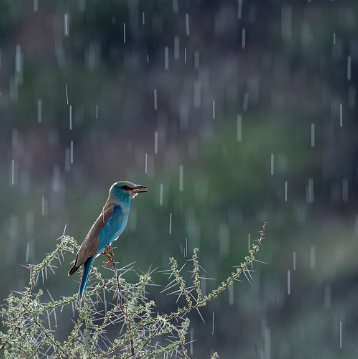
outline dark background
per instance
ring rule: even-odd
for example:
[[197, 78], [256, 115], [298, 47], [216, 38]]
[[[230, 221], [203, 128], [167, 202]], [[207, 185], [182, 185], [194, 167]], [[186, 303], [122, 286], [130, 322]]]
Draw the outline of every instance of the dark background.
[[[187, 241], [190, 254], [194, 247], [199, 247], [203, 266], [214, 281], [206, 281], [208, 289], [220, 281], [246, 256], [249, 239], [253, 240], [264, 221], [268, 221], [268, 229], [260, 259], [267, 264], [256, 263], [251, 286], [246, 279], [202, 312], [205, 325], [197, 314], [192, 317], [193, 357], [205, 359], [214, 348], [224, 358], [352, 358], [356, 354], [358, 279], [357, 253], [358, 245], [358, 132], [356, 96], [358, 54], [357, 1], [264, 1], [252, 0], [96, 1], [0, 0], [0, 226], [1, 260], [0, 264], [1, 298], [26, 285], [28, 274], [23, 265], [40, 261], [47, 252], [53, 250], [64, 229], [80, 243], [101, 209], [110, 185], [119, 178], [150, 186], [150, 192], [134, 201], [128, 227], [116, 245], [116, 258], [123, 266], [133, 262], [137, 271], [145, 271], [151, 267], [167, 268], [169, 255], [184, 261], [183, 252]], [[78, 277], [69, 279], [66, 274], [72, 258], [68, 257], [46, 286], [53, 296], [69, 295], [77, 291]], [[65, 317], [57, 335], [62, 336], [71, 326], [71, 320]], [[169, 300], [161, 295], [161, 310], [170, 310]], [[165, 277], [156, 275], [156, 283], [165, 283]]]

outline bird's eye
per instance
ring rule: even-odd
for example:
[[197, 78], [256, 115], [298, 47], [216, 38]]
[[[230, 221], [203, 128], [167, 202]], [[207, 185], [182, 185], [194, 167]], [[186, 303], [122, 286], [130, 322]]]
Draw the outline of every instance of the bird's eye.
[[126, 190], [130, 190], [130, 189], [127, 185], [123, 185], [121, 188], [121, 189]]

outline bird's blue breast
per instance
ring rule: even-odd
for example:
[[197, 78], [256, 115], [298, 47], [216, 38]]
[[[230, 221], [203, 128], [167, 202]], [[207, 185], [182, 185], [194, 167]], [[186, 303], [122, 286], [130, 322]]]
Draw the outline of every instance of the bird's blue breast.
[[106, 246], [111, 244], [115, 239], [117, 239], [124, 230], [127, 224], [128, 220], [128, 216], [129, 210], [124, 212], [121, 206], [115, 206], [112, 214], [109, 218], [106, 224], [100, 232], [99, 237], [99, 245], [97, 250], [97, 254], [103, 252]]

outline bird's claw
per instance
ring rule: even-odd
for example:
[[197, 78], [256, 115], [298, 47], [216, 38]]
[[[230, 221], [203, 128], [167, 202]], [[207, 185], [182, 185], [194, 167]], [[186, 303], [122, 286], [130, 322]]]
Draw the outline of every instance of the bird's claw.
[[114, 262], [113, 260], [114, 256], [114, 253], [110, 245], [108, 245], [105, 247], [105, 251], [100, 254], [104, 256], [108, 259], [108, 261], [103, 263], [103, 265], [109, 267], [113, 266]]

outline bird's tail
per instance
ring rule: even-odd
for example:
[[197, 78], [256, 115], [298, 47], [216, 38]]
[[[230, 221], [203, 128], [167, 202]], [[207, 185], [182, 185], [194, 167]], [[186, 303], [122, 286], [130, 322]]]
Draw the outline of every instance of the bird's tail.
[[94, 258], [94, 256], [88, 258], [84, 264], [83, 268], [83, 272], [77, 300], [78, 304], [81, 305], [83, 294], [85, 293], [89, 277], [92, 265]]

